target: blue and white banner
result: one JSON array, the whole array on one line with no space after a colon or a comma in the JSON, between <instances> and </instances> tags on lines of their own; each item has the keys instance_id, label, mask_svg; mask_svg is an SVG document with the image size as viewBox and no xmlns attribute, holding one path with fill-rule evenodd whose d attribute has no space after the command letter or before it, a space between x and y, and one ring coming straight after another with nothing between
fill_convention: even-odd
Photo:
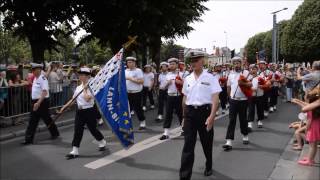
<instances>
[{"instance_id":1,"label":"blue and white banner","mask_svg":"<svg viewBox=\"0 0 320 180\"><path fill-rule=\"evenodd\" d=\"M134 137L131 117L130 113L127 93L125 75L125 70L123 60L123 49L121 49L113 58L106 63L106 64L98 73L94 78L89 81L89 86L94 96L99 109L104 119L111 127L113 131L119 139L124 147L128 147L134 143Z\"/></svg>"}]
</instances>

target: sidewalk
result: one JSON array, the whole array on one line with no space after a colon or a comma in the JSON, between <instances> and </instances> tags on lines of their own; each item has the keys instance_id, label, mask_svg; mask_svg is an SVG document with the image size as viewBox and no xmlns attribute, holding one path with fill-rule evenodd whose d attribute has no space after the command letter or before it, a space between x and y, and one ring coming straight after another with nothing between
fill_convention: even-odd
<instances>
[{"instance_id":1,"label":"sidewalk","mask_svg":"<svg viewBox=\"0 0 320 180\"><path fill-rule=\"evenodd\" d=\"M0 128L0 142L3 141L15 138L16 137L24 136L25 135L25 131L28 124L29 119L28 118L20 124L3 128ZM75 110L71 110L66 112L56 121L56 125L59 127L72 124L74 121ZM40 120L39 125L37 131L38 132L46 131L47 129L47 128L42 120Z\"/></svg>"},{"instance_id":2,"label":"sidewalk","mask_svg":"<svg viewBox=\"0 0 320 180\"><path fill-rule=\"evenodd\" d=\"M281 156L280 159L276 165L276 166L269 178L269 180L319 180L320 172L320 159L319 152L320 154L320 150L318 147L318 152L316 157L315 160L317 164L314 166L303 166L298 164L297 161L308 155L308 145L306 144L301 152L299 151L295 151L291 149L291 145L292 139L288 144L284 152Z\"/></svg>"}]
</instances>

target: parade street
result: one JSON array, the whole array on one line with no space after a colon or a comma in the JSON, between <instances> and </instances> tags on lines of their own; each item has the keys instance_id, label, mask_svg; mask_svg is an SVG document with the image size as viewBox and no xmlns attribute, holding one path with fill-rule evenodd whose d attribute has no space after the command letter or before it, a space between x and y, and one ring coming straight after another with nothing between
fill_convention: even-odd
<instances>
[{"instance_id":1,"label":"parade street","mask_svg":"<svg viewBox=\"0 0 320 180\"><path fill-rule=\"evenodd\" d=\"M97 150L97 146L94 142L93 138L86 129L80 148L80 157L72 160L66 160L65 156L70 150L73 133L73 126L60 127L61 137L53 141L49 140L49 136L48 132L44 132L36 134L35 144L28 146L20 146L22 138L18 138L1 143L1 179L144 179L148 180L153 179L178 179L183 142L177 120L173 124L175 125L170 135L170 139L166 141L161 141L158 139L163 132L162 123L154 123L155 111L150 109L146 114L148 130L144 131L135 131L135 145L128 150L124 150L120 144L112 134L106 127L100 127L108 143L106 151L102 153ZM228 119L228 115L219 116L215 124L215 128L213 162L213 176L207 177L203 177L204 164L205 160L200 143L198 141L195 151L195 158L192 179L284 179L291 175L289 172L283 176L276 173L277 164L285 158L290 159L299 157L293 152L286 152L286 148L292 137L293 133L288 127L288 124L296 119L298 111L298 107L287 103L282 103L279 107L277 112L269 115L269 118L264 121L264 128L258 129L254 125L254 130L250 135L250 145L243 145L240 136L238 126L236 130L236 137L233 150L230 152L224 152L221 146L224 142ZM300 168L304 168L304 176L316 177L319 172L318 166L308 169L300 166ZM291 171L299 171L299 167L296 163L294 167ZM137 129L137 121L135 115L132 120L136 123L134 127ZM291 177L295 179L299 179L299 177ZM306 175L307 172L312 174Z\"/></svg>"}]
</instances>

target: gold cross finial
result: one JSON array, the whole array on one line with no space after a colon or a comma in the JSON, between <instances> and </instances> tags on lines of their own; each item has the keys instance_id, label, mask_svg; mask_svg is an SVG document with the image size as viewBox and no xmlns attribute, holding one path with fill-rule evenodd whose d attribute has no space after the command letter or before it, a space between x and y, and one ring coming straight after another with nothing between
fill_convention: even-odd
<instances>
[{"instance_id":1,"label":"gold cross finial","mask_svg":"<svg viewBox=\"0 0 320 180\"><path fill-rule=\"evenodd\" d=\"M129 36L128 35L128 39L129 39L123 46L126 51L132 44L136 44L135 45L137 44L136 40L138 36L133 36L135 37Z\"/></svg>"}]
</instances>

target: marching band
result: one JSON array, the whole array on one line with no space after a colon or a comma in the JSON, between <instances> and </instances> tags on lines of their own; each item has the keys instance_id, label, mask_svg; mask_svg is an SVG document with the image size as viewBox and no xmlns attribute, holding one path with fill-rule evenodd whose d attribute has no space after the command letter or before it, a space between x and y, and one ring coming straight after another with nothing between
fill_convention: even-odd
<instances>
[{"instance_id":1,"label":"marching band","mask_svg":"<svg viewBox=\"0 0 320 180\"><path fill-rule=\"evenodd\" d=\"M150 105L150 109L155 109L154 94L158 94L158 110L155 118L156 122L162 122L164 131L159 140L165 140L170 138L170 129L173 118L173 113L175 113L181 127L181 136L184 136L184 146L181 159L180 179L190 179L192 174L192 169L194 158L194 151L197 134L198 132L206 159L206 167L204 175L209 177L212 173L213 126L215 117L219 112L219 104L221 109L220 113L225 114L229 111L229 123L226 129L226 142L222 147L224 151L228 151L232 150L235 133L236 122L239 118L243 144L249 144L249 133L253 131L255 119L257 123L256 127L263 128L263 120L267 118L269 113L275 112L277 108L278 93L283 83L286 76L277 64L272 63L268 64L263 59L254 64L250 65L240 57L233 57L231 60L232 64L227 63L214 65L213 70L206 70L204 67L204 58L206 54L202 52L191 51L190 56L192 68L188 69L184 61L175 58L171 58L166 61L160 63L160 74L154 73L153 65L144 65L144 72L136 66L136 57L127 57L125 74L128 97L131 109L136 114L139 121L139 130L146 129L146 118L143 112L147 110L147 96L149 99ZM73 159L79 156L79 148L85 124L98 142L99 150L105 150L106 142L102 134L96 128L96 120L90 120L90 116L93 112L94 102L92 96L89 91L84 90L82 95L77 98L78 109L76 115L74 139L72 143L74 149L67 155L67 159ZM35 119L39 119L40 115L48 125L50 119L46 107L40 108L45 105L48 93L40 97L41 92L47 91L46 82L45 77L38 77L44 84L39 90L36 96L32 96L36 104L41 103L39 110L34 108L32 115L36 113L40 114L38 118L31 116L32 122ZM28 128L25 142L22 144L31 144L35 133L34 130L36 126L30 123ZM83 80L88 80L91 72L89 68L83 67L79 72ZM53 123L49 130L54 138L59 137L59 132ZM82 88L83 84L76 88L75 95ZM32 87L34 91L31 92L36 92L36 87ZM40 112L45 111L42 115ZM154 91L158 89L158 93Z\"/></svg>"}]
</instances>

